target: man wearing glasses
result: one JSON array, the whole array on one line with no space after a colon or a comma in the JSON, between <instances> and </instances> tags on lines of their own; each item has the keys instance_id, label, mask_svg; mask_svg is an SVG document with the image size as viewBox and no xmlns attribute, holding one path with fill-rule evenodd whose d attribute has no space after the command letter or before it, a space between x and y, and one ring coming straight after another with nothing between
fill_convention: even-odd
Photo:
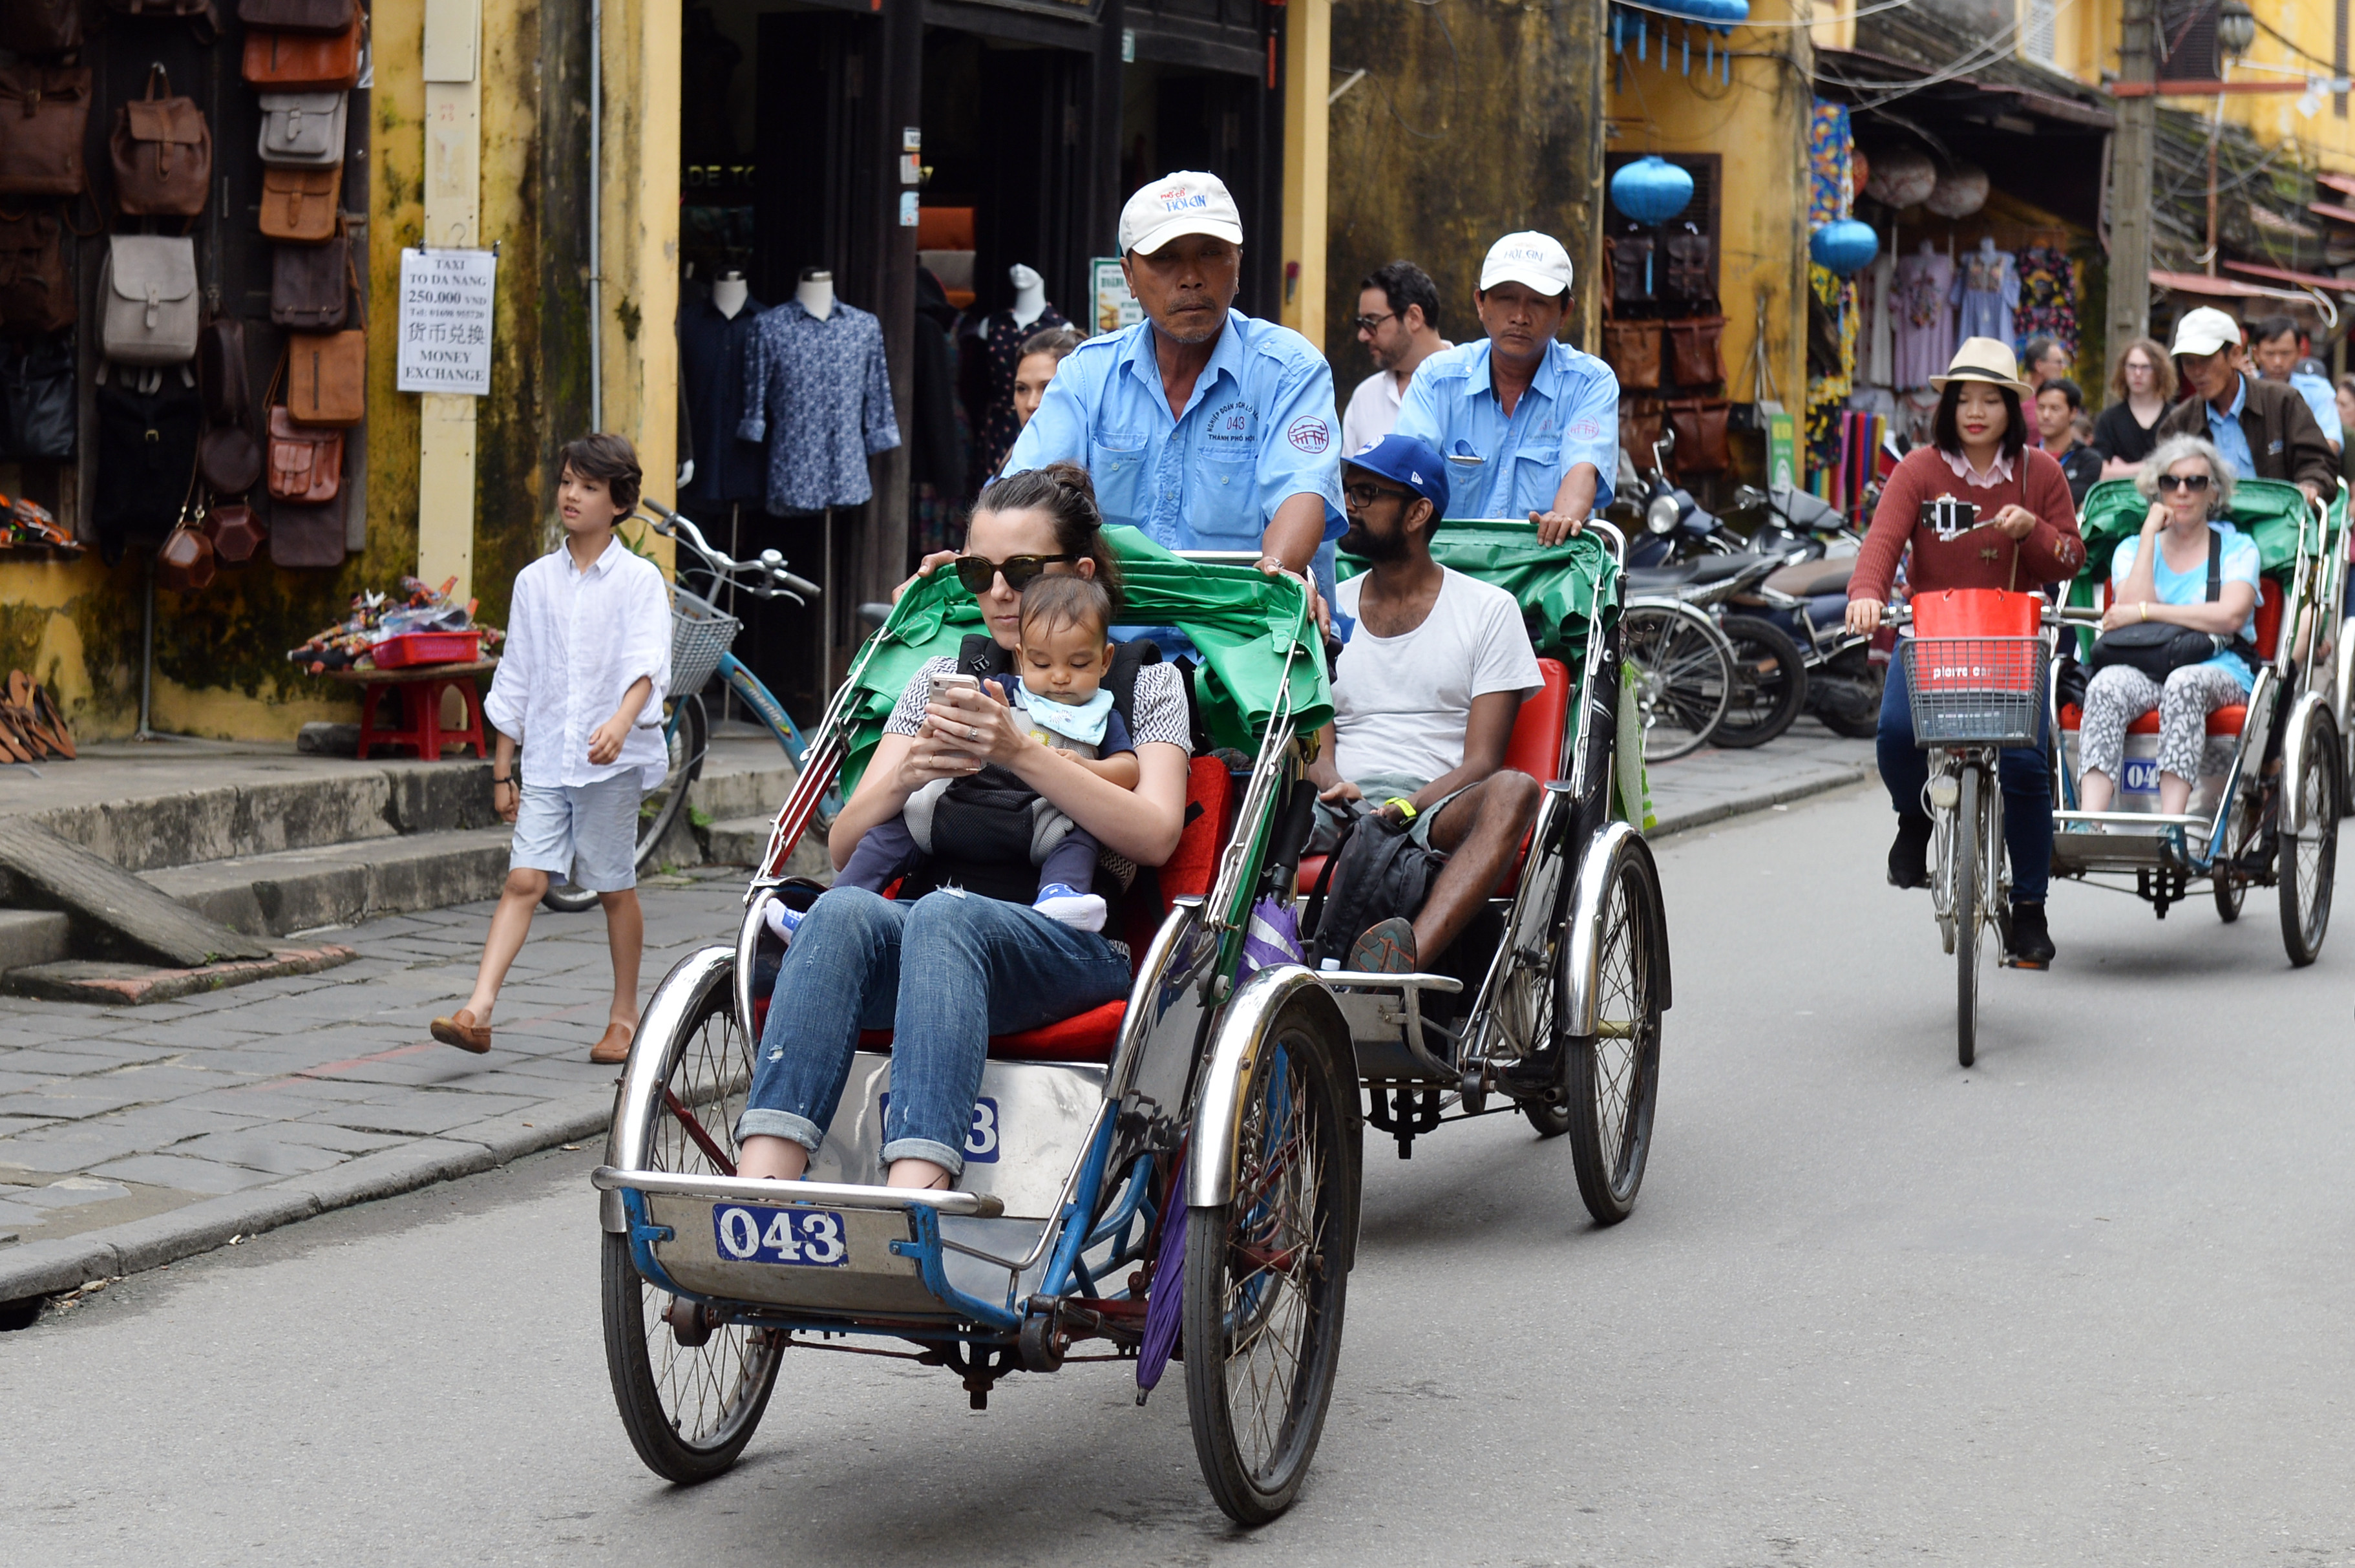
<instances>
[{"instance_id":1,"label":"man wearing glasses","mask_svg":"<svg viewBox=\"0 0 2355 1568\"><path fill-rule=\"evenodd\" d=\"M1180 171L1145 187L1128 198L1118 226L1124 273L1146 321L1082 343L1064 360L1005 465L1008 475L1069 460L1088 469L1104 522L1132 525L1166 548L1262 551L1262 567L1306 573L1314 561L1322 592L1332 594L1330 543L1342 530L1333 386L1329 365L1301 334L1236 312L1243 236L1235 202L1215 175Z\"/></svg>"},{"instance_id":2,"label":"man wearing glasses","mask_svg":"<svg viewBox=\"0 0 2355 1568\"><path fill-rule=\"evenodd\" d=\"M2194 435L2212 442L2238 476L2296 482L2311 500L2336 491L2338 466L2322 430L2296 388L2247 375L2239 324L2228 314L2210 306L2189 311L2178 324L2171 349L2188 394L2159 421L2158 436Z\"/></svg>"},{"instance_id":3,"label":"man wearing glasses","mask_svg":"<svg viewBox=\"0 0 2355 1568\"><path fill-rule=\"evenodd\" d=\"M1446 461L1455 517L1527 517L1537 525L1541 541L1554 544L1576 531L1595 507L1608 504L1617 461L1617 382L1605 363L1556 340L1571 304L1572 262L1561 242L1540 232L1508 233L1494 244L1484 261L1475 301L1487 340L1439 352L1423 362L1410 383L1395 429L1435 446Z\"/></svg>"},{"instance_id":4,"label":"man wearing glasses","mask_svg":"<svg viewBox=\"0 0 2355 1568\"><path fill-rule=\"evenodd\" d=\"M1348 527L1340 548L1369 565L1337 589L1337 615L1357 623L1337 663L1333 686L1334 720L1307 773L1320 790L1315 848L1330 849L1347 816L1369 806L1408 827L1411 838L1450 857L1419 912L1380 922L1354 941L1349 968L1407 972L1444 952L1496 887L1535 815L1541 792L1537 780L1502 766L1519 706L1542 681L1519 607L1509 592L1440 565L1431 554L1431 536L1449 507L1449 482L1436 452L1423 441L1394 433L1349 457L1344 469Z\"/></svg>"},{"instance_id":5,"label":"man wearing glasses","mask_svg":"<svg viewBox=\"0 0 2355 1568\"><path fill-rule=\"evenodd\" d=\"M1343 452L1357 452L1393 431L1412 371L1433 354L1455 346L1437 331L1438 303L1435 285L1428 275L1413 263L1401 259L1376 271L1360 283L1359 313L1354 322L1358 340L1365 345L1378 369L1357 387L1342 416Z\"/></svg>"}]
</instances>

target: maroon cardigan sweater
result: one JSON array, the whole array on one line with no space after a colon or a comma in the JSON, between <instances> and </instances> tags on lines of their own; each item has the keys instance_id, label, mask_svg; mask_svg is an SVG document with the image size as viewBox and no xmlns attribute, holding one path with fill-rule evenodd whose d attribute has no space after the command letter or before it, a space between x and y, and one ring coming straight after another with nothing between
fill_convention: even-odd
<instances>
[{"instance_id":1,"label":"maroon cardigan sweater","mask_svg":"<svg viewBox=\"0 0 2355 1568\"><path fill-rule=\"evenodd\" d=\"M2013 460L2014 478L1990 486L1975 485L1956 475L1942 452L1926 445L1906 454L1887 482L1850 580L1849 598L1886 603L1900 560L1910 546L1913 552L1908 588L1914 592L1958 588L1992 588L2021 591L2073 578L2085 562L2085 550L2066 477L2057 459L2031 444ZM1921 504L1944 496L1972 503L1985 520L2007 505L2020 505L2040 518L2030 534L2017 543L1992 528L1982 528L1946 542L1918 522Z\"/></svg>"}]
</instances>

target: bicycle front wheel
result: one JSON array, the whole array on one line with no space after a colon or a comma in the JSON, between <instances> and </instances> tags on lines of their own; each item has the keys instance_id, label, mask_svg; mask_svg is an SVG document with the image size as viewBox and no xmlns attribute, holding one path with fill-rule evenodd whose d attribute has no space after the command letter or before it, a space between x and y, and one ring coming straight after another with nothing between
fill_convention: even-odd
<instances>
[{"instance_id":1,"label":"bicycle front wheel","mask_svg":"<svg viewBox=\"0 0 2355 1568\"><path fill-rule=\"evenodd\" d=\"M1724 717L1733 684L1732 659L1728 641L1705 614L1680 603L1641 602L1629 605L1622 616L1623 657L1635 673L1645 763L1652 764L1685 756L1707 742Z\"/></svg>"},{"instance_id":2,"label":"bicycle front wheel","mask_svg":"<svg viewBox=\"0 0 2355 1568\"><path fill-rule=\"evenodd\" d=\"M1957 1050L1961 1067L1974 1066L1978 990L1978 945L1981 928L1981 901L1978 833L1980 777L1977 769L1966 766L1961 770L1952 855L1953 895L1952 906L1957 973Z\"/></svg>"}]
</instances>

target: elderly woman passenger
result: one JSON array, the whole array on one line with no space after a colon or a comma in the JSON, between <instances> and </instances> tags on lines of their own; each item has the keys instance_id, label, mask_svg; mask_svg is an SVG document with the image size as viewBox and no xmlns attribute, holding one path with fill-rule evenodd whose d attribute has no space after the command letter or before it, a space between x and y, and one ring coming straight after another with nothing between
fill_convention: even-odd
<instances>
[{"instance_id":1,"label":"elderly woman passenger","mask_svg":"<svg viewBox=\"0 0 2355 1568\"><path fill-rule=\"evenodd\" d=\"M2218 638L2213 656L2170 670L2163 683L2131 667L2115 664L2096 671L2089 683L2081 731L2082 799L2088 812L2109 808L2129 723L2155 709L2160 713L2159 802L2163 813L2185 812L2204 750L2206 717L2214 709L2245 699L2254 681L2245 653L2254 639L2260 560L2256 544L2223 519L2235 486L2232 471L2211 442L2179 434L2163 440L2137 475L2137 488L2152 501L2138 538L2119 541L2110 565L2114 596L2103 622L2104 630L2159 621ZM2221 592L2213 603L2206 595L2211 538L2221 542Z\"/></svg>"}]
</instances>

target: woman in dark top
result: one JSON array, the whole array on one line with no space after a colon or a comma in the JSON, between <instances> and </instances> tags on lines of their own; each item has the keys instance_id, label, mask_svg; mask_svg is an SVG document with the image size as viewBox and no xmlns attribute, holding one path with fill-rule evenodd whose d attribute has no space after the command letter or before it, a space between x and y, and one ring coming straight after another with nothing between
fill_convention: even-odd
<instances>
[{"instance_id":1,"label":"woman in dark top","mask_svg":"<svg viewBox=\"0 0 2355 1568\"><path fill-rule=\"evenodd\" d=\"M2109 385L2116 400L2095 420L2093 447L2104 461L2102 478L2132 476L2157 444L2157 426L2177 393L2175 366L2163 346L2147 336L2131 342L2117 358Z\"/></svg>"}]
</instances>

